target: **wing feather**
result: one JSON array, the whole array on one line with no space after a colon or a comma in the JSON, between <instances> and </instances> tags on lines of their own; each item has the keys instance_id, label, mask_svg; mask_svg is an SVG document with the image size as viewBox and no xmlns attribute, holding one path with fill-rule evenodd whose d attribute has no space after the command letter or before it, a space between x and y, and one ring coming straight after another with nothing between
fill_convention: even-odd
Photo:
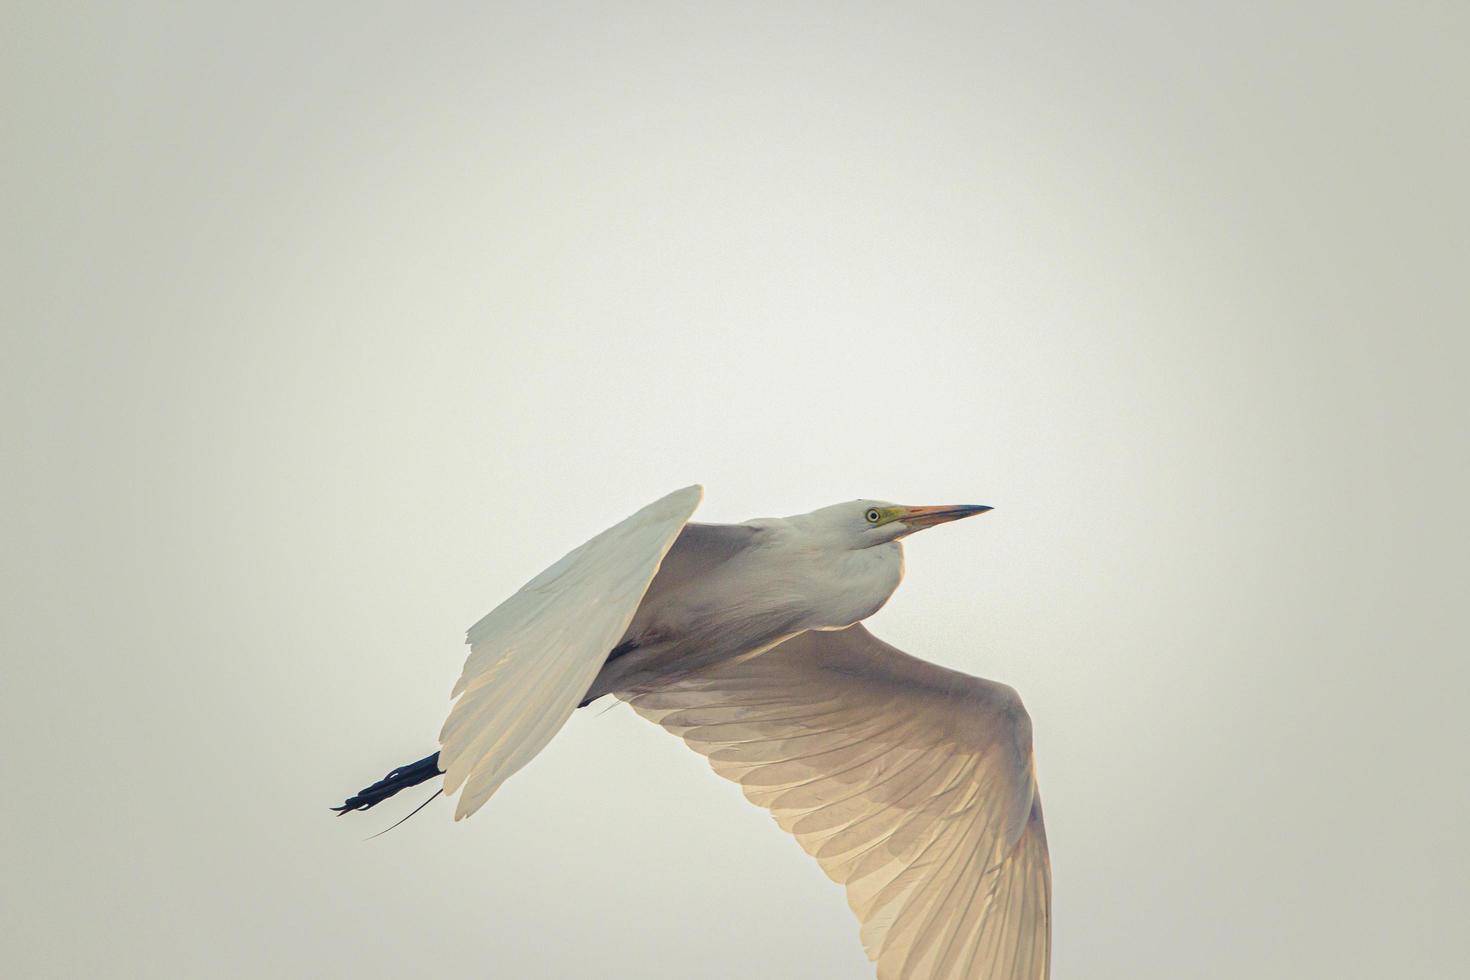
<instances>
[{"instance_id":1,"label":"wing feather","mask_svg":"<svg viewBox=\"0 0 1470 980\"><path fill-rule=\"evenodd\" d=\"M702 497L701 487L693 486L675 492L651 504L567 554L471 627L466 638L471 650L452 695L457 699L442 729L439 766L445 771L445 794L461 791L454 818L460 819L476 811L505 781L544 747L565 722L590 687L610 651L622 637L663 560Z\"/></svg>"},{"instance_id":2,"label":"wing feather","mask_svg":"<svg viewBox=\"0 0 1470 980\"><path fill-rule=\"evenodd\" d=\"M774 817L846 892L880 980L1041 980L1050 974L1050 870L1033 767L1029 718L1012 688L919 661L878 640L859 624L839 631L805 633L759 656L706 670L653 690L619 693L638 713L675 733Z\"/></svg>"}]
</instances>

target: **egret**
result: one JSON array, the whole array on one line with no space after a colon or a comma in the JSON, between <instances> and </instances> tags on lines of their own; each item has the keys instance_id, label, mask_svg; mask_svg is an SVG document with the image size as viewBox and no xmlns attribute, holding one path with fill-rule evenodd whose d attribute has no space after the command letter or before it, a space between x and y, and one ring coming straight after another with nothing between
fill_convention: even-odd
<instances>
[{"instance_id":1,"label":"egret","mask_svg":"<svg viewBox=\"0 0 1470 980\"><path fill-rule=\"evenodd\" d=\"M884 605L903 577L902 538L919 530L988 511L988 506L906 506L862 499L795 516L729 525L689 523L704 491L692 485L650 504L561 558L468 630L468 656L434 755L394 770L334 810L366 810L403 789L443 775L442 793L455 795L455 820L472 815L547 743L577 708L609 694L682 739L788 831L846 891L879 980L1035 980L1049 976L1051 869L1034 771L1030 720L1013 688L913 658L873 636L861 623Z\"/></svg>"}]
</instances>

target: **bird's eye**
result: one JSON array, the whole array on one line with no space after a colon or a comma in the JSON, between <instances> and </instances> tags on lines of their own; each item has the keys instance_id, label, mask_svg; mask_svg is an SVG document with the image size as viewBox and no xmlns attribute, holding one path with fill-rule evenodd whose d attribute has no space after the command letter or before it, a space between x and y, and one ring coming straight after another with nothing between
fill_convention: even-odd
<instances>
[{"instance_id":1,"label":"bird's eye","mask_svg":"<svg viewBox=\"0 0 1470 980\"><path fill-rule=\"evenodd\" d=\"M876 508L873 508L868 510L865 516L867 521L873 524L877 524L880 520L881 514Z\"/></svg>"}]
</instances>

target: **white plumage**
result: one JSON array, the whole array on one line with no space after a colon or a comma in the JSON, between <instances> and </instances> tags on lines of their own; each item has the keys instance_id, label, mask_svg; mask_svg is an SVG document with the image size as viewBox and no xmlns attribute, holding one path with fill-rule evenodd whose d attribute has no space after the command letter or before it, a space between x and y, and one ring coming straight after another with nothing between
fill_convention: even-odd
<instances>
[{"instance_id":1,"label":"white plumage","mask_svg":"<svg viewBox=\"0 0 1470 980\"><path fill-rule=\"evenodd\" d=\"M456 821L476 812L504 781L544 747L575 710L610 651L627 628L659 565L702 497L702 488L694 485L664 497L577 548L537 576L467 631L471 652L451 695L457 699L440 733L440 767L445 773L444 792L450 796L463 787L455 812Z\"/></svg>"},{"instance_id":2,"label":"white plumage","mask_svg":"<svg viewBox=\"0 0 1470 980\"><path fill-rule=\"evenodd\" d=\"M882 980L937 977L1034 978L1046 976L1049 944L1050 877L1041 807L1033 776L1029 719L1013 689L915 659L875 638L860 624L838 631L804 633L753 659L718 667L652 692L628 697L635 711L680 737L797 839L832 879L847 886L849 905L863 924L862 941Z\"/></svg>"},{"instance_id":3,"label":"white plumage","mask_svg":"<svg viewBox=\"0 0 1470 980\"><path fill-rule=\"evenodd\" d=\"M846 891L880 980L1038 980L1049 975L1051 872L1034 772L1029 718L1013 689L916 659L873 637L859 622L881 607L903 578L902 538L922 528L982 512L988 507L910 507L858 500L794 517L726 525L687 524L703 493L697 485L670 494L582 545L532 580L469 630L471 650L440 737L444 792L458 795L456 820L473 813L552 738L578 705L610 693L679 737L775 817ZM433 756L397 770L343 806L361 810L437 773Z\"/></svg>"}]
</instances>

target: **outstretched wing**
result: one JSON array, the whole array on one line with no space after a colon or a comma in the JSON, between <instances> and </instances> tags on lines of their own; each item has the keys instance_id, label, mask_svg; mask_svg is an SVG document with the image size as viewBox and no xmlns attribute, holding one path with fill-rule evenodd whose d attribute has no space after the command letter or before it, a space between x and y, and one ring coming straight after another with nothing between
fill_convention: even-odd
<instances>
[{"instance_id":1,"label":"outstretched wing","mask_svg":"<svg viewBox=\"0 0 1470 980\"><path fill-rule=\"evenodd\" d=\"M622 694L638 713L671 731L709 759L715 772L740 784L749 800L767 809L835 881L845 884L850 904L862 924L862 939L881 980L981 979L1039 980L1048 976L1050 944L1050 865L1033 768L1030 720L1013 689L916 659L875 638L860 624L839 631L804 633L761 655L706 670L653 691Z\"/></svg>"},{"instance_id":2,"label":"outstretched wing","mask_svg":"<svg viewBox=\"0 0 1470 980\"><path fill-rule=\"evenodd\" d=\"M571 715L630 622L660 563L702 498L702 488L693 485L656 501L567 554L471 627L465 640L472 648L452 695L457 699L441 731L439 765L446 773L444 792L451 795L463 787L455 812L456 821L473 813L515 772L541 750Z\"/></svg>"}]
</instances>

